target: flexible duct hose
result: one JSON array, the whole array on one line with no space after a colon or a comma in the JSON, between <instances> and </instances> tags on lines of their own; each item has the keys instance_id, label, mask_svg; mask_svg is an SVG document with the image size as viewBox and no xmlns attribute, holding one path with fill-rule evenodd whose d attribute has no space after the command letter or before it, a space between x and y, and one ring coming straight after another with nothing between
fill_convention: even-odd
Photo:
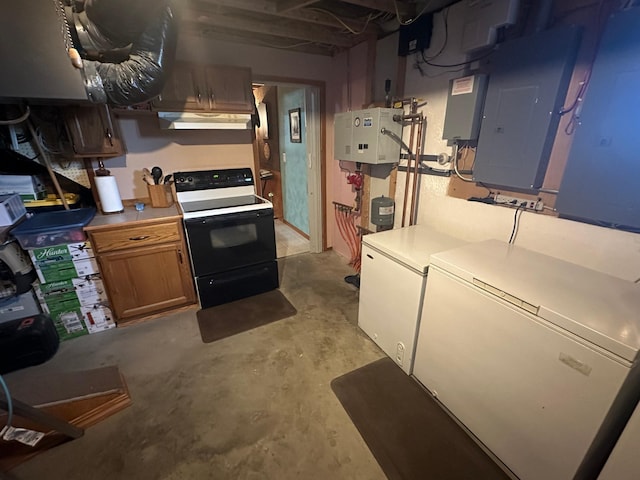
<instances>
[{"instance_id":1,"label":"flexible duct hose","mask_svg":"<svg viewBox=\"0 0 640 480\"><path fill-rule=\"evenodd\" d=\"M86 18L93 23L102 36L101 40L103 47L105 38L114 42L112 46L114 50L122 47L132 40L132 46L128 58L119 63L109 63L92 60L83 60L85 80L90 100L96 103L108 103L121 106L127 106L147 101L160 94L166 78L173 64L177 40L177 22L172 8L168 5L161 9L147 24L142 33L134 26L146 24L141 19L149 16L149 11L144 9L136 10L138 16L119 6L120 2L93 0L86 5ZM123 28L117 29L120 21Z\"/></svg>"}]
</instances>

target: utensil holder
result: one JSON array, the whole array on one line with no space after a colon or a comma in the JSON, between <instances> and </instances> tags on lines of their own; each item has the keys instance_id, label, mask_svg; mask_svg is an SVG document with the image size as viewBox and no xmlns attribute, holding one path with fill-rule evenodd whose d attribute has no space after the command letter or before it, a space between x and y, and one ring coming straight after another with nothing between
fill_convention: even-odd
<instances>
[{"instance_id":1,"label":"utensil holder","mask_svg":"<svg viewBox=\"0 0 640 480\"><path fill-rule=\"evenodd\" d=\"M164 208L169 207L174 203L172 194L171 189L169 184L165 184L151 185L147 185L150 201L151 207Z\"/></svg>"}]
</instances>

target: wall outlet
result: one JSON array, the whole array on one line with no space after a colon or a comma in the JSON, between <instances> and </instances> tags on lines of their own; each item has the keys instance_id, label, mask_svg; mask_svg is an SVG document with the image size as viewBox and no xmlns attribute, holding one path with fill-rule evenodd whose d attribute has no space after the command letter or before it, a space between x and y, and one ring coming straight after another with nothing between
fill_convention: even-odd
<instances>
[{"instance_id":1,"label":"wall outlet","mask_svg":"<svg viewBox=\"0 0 640 480\"><path fill-rule=\"evenodd\" d=\"M401 366L403 365L404 359L405 347L403 343L398 341L397 345L396 358L396 362Z\"/></svg>"},{"instance_id":2,"label":"wall outlet","mask_svg":"<svg viewBox=\"0 0 640 480\"><path fill-rule=\"evenodd\" d=\"M528 210L538 211L542 211L544 207L544 202L540 199L533 200L509 196L500 194L496 194L494 200L495 204L502 205L511 206L515 208L519 207Z\"/></svg>"}]
</instances>

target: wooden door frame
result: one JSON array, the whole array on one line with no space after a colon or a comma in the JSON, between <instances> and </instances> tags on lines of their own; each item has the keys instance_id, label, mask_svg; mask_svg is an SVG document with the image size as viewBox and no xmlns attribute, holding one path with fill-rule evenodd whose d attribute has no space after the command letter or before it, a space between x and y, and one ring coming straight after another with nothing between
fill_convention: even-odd
<instances>
[{"instance_id":1,"label":"wooden door frame","mask_svg":"<svg viewBox=\"0 0 640 480\"><path fill-rule=\"evenodd\" d=\"M273 84L276 86L287 85L305 87L314 87L318 89L319 99L319 113L320 136L319 144L320 150L320 179L321 197L320 201L321 211L321 245L322 251L327 251L327 213L326 208L327 188L326 171L327 173L326 156L326 82L288 77L281 77L277 76L257 74L253 73L253 81L257 83ZM254 166L255 171L259 173L260 165L260 158L257 146L257 142L254 131L253 138L253 144Z\"/></svg>"}]
</instances>

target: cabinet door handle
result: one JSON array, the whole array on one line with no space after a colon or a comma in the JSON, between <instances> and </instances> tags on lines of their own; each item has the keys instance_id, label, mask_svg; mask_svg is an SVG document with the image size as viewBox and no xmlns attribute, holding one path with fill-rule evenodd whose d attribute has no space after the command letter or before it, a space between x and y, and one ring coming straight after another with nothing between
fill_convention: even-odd
<instances>
[{"instance_id":1,"label":"cabinet door handle","mask_svg":"<svg viewBox=\"0 0 640 480\"><path fill-rule=\"evenodd\" d=\"M371 255L369 254L368 254L366 254L367 257L371 259L375 258Z\"/></svg>"},{"instance_id":2,"label":"cabinet door handle","mask_svg":"<svg viewBox=\"0 0 640 480\"><path fill-rule=\"evenodd\" d=\"M131 237L128 239L132 241L137 241L144 240L150 238L150 236L148 235L141 235L143 236Z\"/></svg>"},{"instance_id":3,"label":"cabinet door handle","mask_svg":"<svg viewBox=\"0 0 640 480\"><path fill-rule=\"evenodd\" d=\"M109 142L110 146L112 146L114 145L113 140L113 136L111 130L107 128L105 134L105 135Z\"/></svg>"},{"instance_id":4,"label":"cabinet door handle","mask_svg":"<svg viewBox=\"0 0 640 480\"><path fill-rule=\"evenodd\" d=\"M196 93L197 103L201 103L201 93L199 89L196 89Z\"/></svg>"},{"instance_id":5,"label":"cabinet door handle","mask_svg":"<svg viewBox=\"0 0 640 480\"><path fill-rule=\"evenodd\" d=\"M213 91L210 91L209 94L209 96L211 104L213 104L215 100L215 96Z\"/></svg>"},{"instance_id":6,"label":"cabinet door handle","mask_svg":"<svg viewBox=\"0 0 640 480\"><path fill-rule=\"evenodd\" d=\"M183 257L182 252L181 250L177 250L178 257L179 259L179 263L182 264L183 264Z\"/></svg>"},{"instance_id":7,"label":"cabinet door handle","mask_svg":"<svg viewBox=\"0 0 640 480\"><path fill-rule=\"evenodd\" d=\"M105 131L105 134L109 142L110 146L114 146L113 139L113 125L111 117L111 114L107 105L104 105L105 113L105 117L108 123L108 125Z\"/></svg>"}]
</instances>

